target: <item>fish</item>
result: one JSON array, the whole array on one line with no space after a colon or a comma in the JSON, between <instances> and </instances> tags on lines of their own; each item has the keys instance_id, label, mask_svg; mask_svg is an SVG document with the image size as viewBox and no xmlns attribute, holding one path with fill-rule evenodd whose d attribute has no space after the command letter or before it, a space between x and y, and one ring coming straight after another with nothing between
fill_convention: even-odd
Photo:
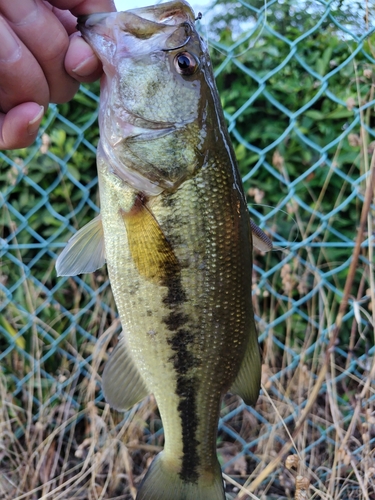
<instances>
[{"instance_id":1,"label":"fish","mask_svg":"<svg viewBox=\"0 0 375 500\"><path fill-rule=\"evenodd\" d=\"M115 409L126 410L153 393L164 425L165 448L154 459L139 487L136 500L225 500L225 490L216 450L217 430L222 396L229 391L239 395L248 406L255 404L260 391L261 359L252 304L252 261L253 239L261 249L269 250L272 244L264 233L251 222L234 151L228 134L206 42L195 27L196 16L187 2L180 0L116 13L98 13L78 18L78 29L103 63L99 116L100 138L97 155L100 202L100 214L72 237L56 262L57 275L64 276L93 272L106 263L112 289L122 326L122 333L104 369L102 381L105 400Z\"/></svg>"}]
</instances>

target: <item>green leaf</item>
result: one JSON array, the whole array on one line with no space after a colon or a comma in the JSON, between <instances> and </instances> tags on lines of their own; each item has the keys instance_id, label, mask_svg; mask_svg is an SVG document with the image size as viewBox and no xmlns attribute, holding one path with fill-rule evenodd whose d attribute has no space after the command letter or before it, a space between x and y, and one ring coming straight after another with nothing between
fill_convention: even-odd
<instances>
[{"instance_id":1,"label":"green leaf","mask_svg":"<svg viewBox=\"0 0 375 500\"><path fill-rule=\"evenodd\" d=\"M313 109L309 109L304 113L307 117L311 118L316 121L317 120L321 120L325 118L324 114L321 112Z\"/></svg>"}]
</instances>

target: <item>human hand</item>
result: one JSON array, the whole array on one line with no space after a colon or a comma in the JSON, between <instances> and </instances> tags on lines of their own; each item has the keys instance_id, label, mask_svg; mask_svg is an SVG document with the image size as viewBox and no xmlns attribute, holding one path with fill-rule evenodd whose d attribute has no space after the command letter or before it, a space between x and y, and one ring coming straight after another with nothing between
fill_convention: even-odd
<instances>
[{"instance_id":1,"label":"human hand","mask_svg":"<svg viewBox=\"0 0 375 500\"><path fill-rule=\"evenodd\" d=\"M115 10L113 0L0 0L0 149L13 149L26 147L34 142L45 110L50 102L61 103L69 101L77 92L80 82L92 82L99 78L102 72L101 64L87 43L81 38L76 30L76 16L90 14L96 12L109 12Z\"/></svg>"}]
</instances>

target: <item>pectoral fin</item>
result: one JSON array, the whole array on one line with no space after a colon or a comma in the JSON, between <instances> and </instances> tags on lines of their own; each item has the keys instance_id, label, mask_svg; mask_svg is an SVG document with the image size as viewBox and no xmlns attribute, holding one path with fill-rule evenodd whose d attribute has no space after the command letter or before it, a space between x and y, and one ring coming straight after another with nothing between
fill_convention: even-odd
<instances>
[{"instance_id":1,"label":"pectoral fin","mask_svg":"<svg viewBox=\"0 0 375 500\"><path fill-rule=\"evenodd\" d=\"M179 271L180 266L172 247L165 236L157 221L149 209L142 200L138 198L132 210L129 213L123 212L123 217L127 232L130 251L134 262L140 275L153 282L162 283L169 277Z\"/></svg>"},{"instance_id":2,"label":"pectoral fin","mask_svg":"<svg viewBox=\"0 0 375 500\"><path fill-rule=\"evenodd\" d=\"M237 376L229 392L231 392L240 396L247 405L254 405L256 402L259 395L261 379L261 358L255 325L253 322L253 325L249 341Z\"/></svg>"},{"instance_id":3,"label":"pectoral fin","mask_svg":"<svg viewBox=\"0 0 375 500\"><path fill-rule=\"evenodd\" d=\"M101 216L99 215L74 234L56 261L56 270L58 276L75 276L79 274L93 272L104 265L105 261L105 255L103 231L102 225Z\"/></svg>"},{"instance_id":4,"label":"pectoral fin","mask_svg":"<svg viewBox=\"0 0 375 500\"><path fill-rule=\"evenodd\" d=\"M140 401L150 393L137 367L136 366L128 345L124 336L122 335L119 340L105 367L103 374L103 390L106 401L114 408L118 410L126 410Z\"/></svg>"}]
</instances>

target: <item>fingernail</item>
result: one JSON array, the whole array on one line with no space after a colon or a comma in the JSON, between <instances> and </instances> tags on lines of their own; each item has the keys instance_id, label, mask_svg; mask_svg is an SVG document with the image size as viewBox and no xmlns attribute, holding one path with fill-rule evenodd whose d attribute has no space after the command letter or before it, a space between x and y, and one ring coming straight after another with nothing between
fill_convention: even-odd
<instances>
[{"instance_id":1,"label":"fingernail","mask_svg":"<svg viewBox=\"0 0 375 500\"><path fill-rule=\"evenodd\" d=\"M11 29L5 19L0 16L0 60L3 62L15 62L21 55L21 47L16 36Z\"/></svg>"},{"instance_id":2,"label":"fingernail","mask_svg":"<svg viewBox=\"0 0 375 500\"><path fill-rule=\"evenodd\" d=\"M40 106L40 109L36 116L31 120L29 121L27 129L29 135L34 135L36 134L39 128L41 119L44 115L44 106Z\"/></svg>"},{"instance_id":3,"label":"fingernail","mask_svg":"<svg viewBox=\"0 0 375 500\"><path fill-rule=\"evenodd\" d=\"M72 70L77 76L84 77L91 75L97 69L98 65L98 61L96 55L92 55L86 59L82 62L74 69Z\"/></svg>"}]
</instances>

